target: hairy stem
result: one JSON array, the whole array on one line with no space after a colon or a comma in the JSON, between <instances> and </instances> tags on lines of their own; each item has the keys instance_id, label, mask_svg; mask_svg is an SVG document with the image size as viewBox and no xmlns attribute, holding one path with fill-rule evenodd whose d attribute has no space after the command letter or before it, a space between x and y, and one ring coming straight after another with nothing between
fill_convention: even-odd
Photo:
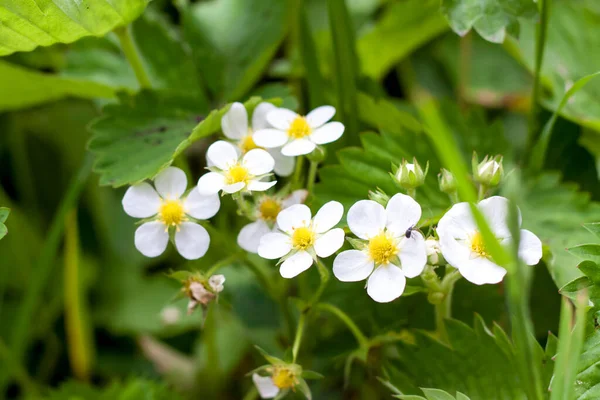
<instances>
[{"instance_id":1,"label":"hairy stem","mask_svg":"<svg viewBox=\"0 0 600 400\"><path fill-rule=\"evenodd\" d=\"M350 330L361 347L365 347L368 346L369 341L367 338L349 316L336 306L326 303L319 303L314 307L322 311L326 311L338 317L348 328Z\"/></svg>"},{"instance_id":2,"label":"hairy stem","mask_svg":"<svg viewBox=\"0 0 600 400\"><path fill-rule=\"evenodd\" d=\"M132 35L130 26L123 26L118 28L114 31L118 37L124 54L132 68L140 85L141 88L151 88L151 83L148 75L143 65L142 59L135 45Z\"/></svg>"},{"instance_id":3,"label":"hairy stem","mask_svg":"<svg viewBox=\"0 0 600 400\"><path fill-rule=\"evenodd\" d=\"M319 258L316 263L320 276L321 281L319 286L309 303L309 307L316 305L319 300L326 287L330 277L329 271Z\"/></svg>"}]
</instances>

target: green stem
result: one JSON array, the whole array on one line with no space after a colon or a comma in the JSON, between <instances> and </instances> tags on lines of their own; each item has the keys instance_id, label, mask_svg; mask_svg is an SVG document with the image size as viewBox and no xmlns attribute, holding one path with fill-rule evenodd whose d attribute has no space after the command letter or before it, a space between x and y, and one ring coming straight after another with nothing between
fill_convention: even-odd
<instances>
[{"instance_id":1,"label":"green stem","mask_svg":"<svg viewBox=\"0 0 600 400\"><path fill-rule=\"evenodd\" d=\"M448 336L445 324L446 319L451 318L452 300L454 285L461 277L459 271L453 268L448 273L449 266L447 266L447 272L441 282L436 276L434 279L423 279L423 281L430 290L430 295L435 294L441 295L441 299L435 296L430 296L431 302L434 303L436 328L438 334L441 340L448 343Z\"/></svg>"},{"instance_id":2,"label":"green stem","mask_svg":"<svg viewBox=\"0 0 600 400\"><path fill-rule=\"evenodd\" d=\"M539 0L540 16L540 21L537 27L537 32L535 46L535 53L534 76L531 98L531 106L528 124L528 138L525 156L529 157L538 136L538 127L539 101L541 89L541 72L546 44L547 33L548 29L549 11L551 0Z\"/></svg>"},{"instance_id":3,"label":"green stem","mask_svg":"<svg viewBox=\"0 0 600 400\"><path fill-rule=\"evenodd\" d=\"M319 163L315 161L311 161L308 175L307 184L307 192L312 193L317 173Z\"/></svg>"},{"instance_id":4,"label":"green stem","mask_svg":"<svg viewBox=\"0 0 600 400\"><path fill-rule=\"evenodd\" d=\"M299 319L295 337L292 350L292 357L293 355L292 363L296 363L297 356L301 343L304 330L305 322L306 318L306 314L305 312L301 313L301 314Z\"/></svg>"},{"instance_id":5,"label":"green stem","mask_svg":"<svg viewBox=\"0 0 600 400\"><path fill-rule=\"evenodd\" d=\"M248 202L244 199L244 195L240 193L238 193L236 197L236 201L238 205L238 209L241 213L242 215L251 220L253 219L251 213Z\"/></svg>"},{"instance_id":6,"label":"green stem","mask_svg":"<svg viewBox=\"0 0 600 400\"><path fill-rule=\"evenodd\" d=\"M208 278L214 274L217 270L221 268L229 265L235 261L239 260L245 256L245 253L241 252L238 252L217 262L210 268L205 272L205 276Z\"/></svg>"},{"instance_id":7,"label":"green stem","mask_svg":"<svg viewBox=\"0 0 600 400\"><path fill-rule=\"evenodd\" d=\"M454 193L449 194L449 197L452 203L452 204L456 204L460 202L460 200L457 192L452 192Z\"/></svg>"},{"instance_id":8,"label":"green stem","mask_svg":"<svg viewBox=\"0 0 600 400\"><path fill-rule=\"evenodd\" d=\"M408 188L407 191L407 195L413 198L414 199L416 199L416 188Z\"/></svg>"},{"instance_id":9,"label":"green stem","mask_svg":"<svg viewBox=\"0 0 600 400\"><path fill-rule=\"evenodd\" d=\"M309 303L309 307L311 307L316 304L317 304L328 283L330 276L329 271L319 258L316 262L320 277L321 281L319 286L317 290L311 299Z\"/></svg>"},{"instance_id":10,"label":"green stem","mask_svg":"<svg viewBox=\"0 0 600 400\"><path fill-rule=\"evenodd\" d=\"M293 175L291 188L292 190L296 189L300 187L301 177L303 168L304 160L305 156L298 156L296 160L296 164L294 173Z\"/></svg>"},{"instance_id":11,"label":"green stem","mask_svg":"<svg viewBox=\"0 0 600 400\"><path fill-rule=\"evenodd\" d=\"M34 398L35 398L37 393L38 394L35 381L31 378L25 369L18 363L14 359L9 349L0 337L0 361L5 365L9 366L13 371L16 380L22 388ZM0 398L2 398L3 392L0 392Z\"/></svg>"},{"instance_id":12,"label":"green stem","mask_svg":"<svg viewBox=\"0 0 600 400\"><path fill-rule=\"evenodd\" d=\"M119 39L123 51L136 76L141 88L151 88L151 83L148 75L144 67L142 59L135 45L131 32L131 27L129 26L122 26L114 30Z\"/></svg>"},{"instance_id":13,"label":"green stem","mask_svg":"<svg viewBox=\"0 0 600 400\"><path fill-rule=\"evenodd\" d=\"M485 185L481 184L480 184L478 188L478 201L480 201L484 199L487 191L487 187Z\"/></svg>"},{"instance_id":14,"label":"green stem","mask_svg":"<svg viewBox=\"0 0 600 400\"><path fill-rule=\"evenodd\" d=\"M352 333L359 344L360 347L365 347L369 345L369 341L365 335L361 331L351 318L339 308L333 305L326 303L318 303L315 308L325 311L329 312L334 315L338 317L341 321L345 323L348 328Z\"/></svg>"},{"instance_id":15,"label":"green stem","mask_svg":"<svg viewBox=\"0 0 600 400\"><path fill-rule=\"evenodd\" d=\"M34 330L30 326L34 319L46 284L52 273L64 229L64 223L66 215L75 205L91 171L93 158L91 154L87 153L77 175L72 179L50 226L49 232L43 246L33 275L27 287L24 300L16 314L18 316L13 325L10 346L15 363L21 363L24 357L30 337ZM0 368L0 393L4 393L8 381L12 375L11 369Z\"/></svg>"}]
</instances>

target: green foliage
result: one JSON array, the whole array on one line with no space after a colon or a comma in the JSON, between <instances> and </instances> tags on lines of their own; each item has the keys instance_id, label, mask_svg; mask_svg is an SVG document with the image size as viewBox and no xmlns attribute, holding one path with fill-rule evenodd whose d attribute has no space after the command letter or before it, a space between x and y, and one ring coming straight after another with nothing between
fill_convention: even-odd
<instances>
[{"instance_id":1,"label":"green foliage","mask_svg":"<svg viewBox=\"0 0 600 400\"><path fill-rule=\"evenodd\" d=\"M578 400L590 400L598 398L600 394L600 367L599 363L600 357L600 330L594 328L588 334L585 340L581 356L580 356L575 388L575 395Z\"/></svg>"},{"instance_id":2,"label":"green foliage","mask_svg":"<svg viewBox=\"0 0 600 400\"><path fill-rule=\"evenodd\" d=\"M422 390L425 395L425 397L413 395L396 395L397 398L407 400L471 400L467 396L459 392L456 393L456 398L443 390L427 388L422 388Z\"/></svg>"},{"instance_id":3,"label":"green foliage","mask_svg":"<svg viewBox=\"0 0 600 400\"><path fill-rule=\"evenodd\" d=\"M102 117L92 123L90 129L93 134L88 148L97 155L93 170L101 174L100 184L116 187L128 184L133 184L153 177L164 168L171 164L175 158L194 142L219 131L222 117L229 108L229 104L206 115L190 98L168 95L151 91L143 91L135 96L121 95L119 104L109 104L104 108ZM260 98L252 98L244 104L250 112L260 102Z\"/></svg>"},{"instance_id":4,"label":"green foliage","mask_svg":"<svg viewBox=\"0 0 600 400\"><path fill-rule=\"evenodd\" d=\"M155 381L137 378L121 382L115 382L102 389L79 382L74 381L70 381L63 384L56 390L51 392L47 399L48 400L136 400L142 398L148 400L178 400L183 398L164 384Z\"/></svg>"},{"instance_id":5,"label":"green foliage","mask_svg":"<svg viewBox=\"0 0 600 400\"><path fill-rule=\"evenodd\" d=\"M0 207L0 239L7 235L8 231L7 227L6 227L5 223L10 213L10 209L5 207Z\"/></svg>"},{"instance_id":6,"label":"green foliage","mask_svg":"<svg viewBox=\"0 0 600 400\"><path fill-rule=\"evenodd\" d=\"M113 0L109 2L101 0L87 0L83 2L73 2L69 0L57 0L40 2L15 0L9 0L2 3L3 17L0 27L0 56L19 51L30 51L39 46L48 46L55 43L70 43L82 37L90 35L101 36L119 26L126 25L138 17L143 11L149 0Z\"/></svg>"},{"instance_id":7,"label":"green foliage","mask_svg":"<svg viewBox=\"0 0 600 400\"><path fill-rule=\"evenodd\" d=\"M523 17L531 17L536 14L537 8L534 0L514 0L498 2L494 0L442 0L442 10L453 30L458 34L462 36L466 34L473 28L485 39L491 42L501 43L504 41L507 32L518 32L518 18Z\"/></svg>"}]
</instances>

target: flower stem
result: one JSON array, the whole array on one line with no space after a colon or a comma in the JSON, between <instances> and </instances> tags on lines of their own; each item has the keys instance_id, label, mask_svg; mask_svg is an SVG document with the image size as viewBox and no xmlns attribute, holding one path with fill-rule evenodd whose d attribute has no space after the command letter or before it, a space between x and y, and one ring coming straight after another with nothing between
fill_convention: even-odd
<instances>
[{"instance_id":1,"label":"flower stem","mask_svg":"<svg viewBox=\"0 0 600 400\"><path fill-rule=\"evenodd\" d=\"M238 205L238 211L240 211L242 215L251 220L253 219L251 215L251 211L249 210L248 203L244 198L243 194L239 193L238 192L238 196L236 196L236 201Z\"/></svg>"},{"instance_id":2,"label":"flower stem","mask_svg":"<svg viewBox=\"0 0 600 400\"><path fill-rule=\"evenodd\" d=\"M486 185L480 184L478 190L478 201L484 200L487 189Z\"/></svg>"},{"instance_id":3,"label":"flower stem","mask_svg":"<svg viewBox=\"0 0 600 400\"><path fill-rule=\"evenodd\" d=\"M122 26L115 29L114 31L118 37L123 51L136 76L141 88L151 88L151 83L146 71L144 68L142 59L135 45L131 32L131 26Z\"/></svg>"},{"instance_id":4,"label":"flower stem","mask_svg":"<svg viewBox=\"0 0 600 400\"><path fill-rule=\"evenodd\" d=\"M293 359L292 362L295 363L302 339L304 328L306 318L306 314L304 311L300 316L297 327L296 334L293 345L292 352Z\"/></svg>"},{"instance_id":5,"label":"flower stem","mask_svg":"<svg viewBox=\"0 0 600 400\"><path fill-rule=\"evenodd\" d=\"M209 277L213 275L217 270L221 268L229 265L235 261L239 260L245 256L245 254L241 252L239 252L232 254L232 255L221 260L216 263L210 268L205 272L206 277Z\"/></svg>"},{"instance_id":6,"label":"flower stem","mask_svg":"<svg viewBox=\"0 0 600 400\"><path fill-rule=\"evenodd\" d=\"M309 303L309 307L315 305L319 300L329 280L330 275L329 271L325 265L323 264L321 260L317 259L316 263L320 275L321 281L319 286Z\"/></svg>"},{"instance_id":7,"label":"flower stem","mask_svg":"<svg viewBox=\"0 0 600 400\"><path fill-rule=\"evenodd\" d=\"M435 311L435 316L436 330L440 339L447 343L448 343L448 337L445 325L445 319L451 318L452 300L454 285L461 277L460 272L453 268L447 265L447 273L441 281L435 275L433 279L423 279L424 284L428 287L430 292L428 297L434 305Z\"/></svg>"},{"instance_id":8,"label":"flower stem","mask_svg":"<svg viewBox=\"0 0 600 400\"><path fill-rule=\"evenodd\" d=\"M319 163L315 161L311 161L308 175L307 184L307 192L312 193L314 185L316 179L317 171Z\"/></svg>"},{"instance_id":9,"label":"flower stem","mask_svg":"<svg viewBox=\"0 0 600 400\"><path fill-rule=\"evenodd\" d=\"M413 198L414 199L416 199L416 188L408 188L407 191L407 195Z\"/></svg>"},{"instance_id":10,"label":"flower stem","mask_svg":"<svg viewBox=\"0 0 600 400\"><path fill-rule=\"evenodd\" d=\"M368 346L369 341L365 335L361 331L351 318L339 308L331 304L325 303L319 303L314 307L323 311L327 311L336 316L343 322L345 323L349 330L350 330L361 347L365 347Z\"/></svg>"},{"instance_id":11,"label":"flower stem","mask_svg":"<svg viewBox=\"0 0 600 400\"><path fill-rule=\"evenodd\" d=\"M301 181L302 169L303 171L304 156L298 156L296 160L296 164L295 169L292 180L292 190L298 188Z\"/></svg>"}]
</instances>

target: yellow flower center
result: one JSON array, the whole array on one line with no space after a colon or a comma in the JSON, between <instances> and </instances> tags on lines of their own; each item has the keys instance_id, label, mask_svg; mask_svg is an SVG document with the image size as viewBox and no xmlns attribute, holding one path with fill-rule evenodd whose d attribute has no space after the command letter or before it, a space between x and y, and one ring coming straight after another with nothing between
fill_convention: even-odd
<instances>
[{"instance_id":1,"label":"yellow flower center","mask_svg":"<svg viewBox=\"0 0 600 400\"><path fill-rule=\"evenodd\" d=\"M313 245L315 240L315 233L309 228L305 227L301 227L294 230L292 237L292 244L296 249L301 250L305 250Z\"/></svg>"},{"instance_id":2,"label":"yellow flower center","mask_svg":"<svg viewBox=\"0 0 600 400\"><path fill-rule=\"evenodd\" d=\"M398 251L397 244L394 238L385 233L380 233L379 235L375 236L369 240L368 249L370 258L374 260L376 264L387 264L397 255Z\"/></svg>"},{"instance_id":3,"label":"yellow flower center","mask_svg":"<svg viewBox=\"0 0 600 400\"><path fill-rule=\"evenodd\" d=\"M240 141L239 146L242 151L244 154L254 149L260 148L262 147L257 146L253 139L252 134L252 132L251 132L247 135Z\"/></svg>"},{"instance_id":4,"label":"yellow flower center","mask_svg":"<svg viewBox=\"0 0 600 400\"><path fill-rule=\"evenodd\" d=\"M267 197L260 203L259 208L260 215L263 220L271 221L275 221L277 216L281 210L281 205L278 201L273 198Z\"/></svg>"},{"instance_id":5,"label":"yellow flower center","mask_svg":"<svg viewBox=\"0 0 600 400\"><path fill-rule=\"evenodd\" d=\"M227 184L232 184L242 182L247 183L250 179L250 174L248 170L244 167L238 163L232 167L228 170L225 177Z\"/></svg>"},{"instance_id":6,"label":"yellow flower center","mask_svg":"<svg viewBox=\"0 0 600 400\"><path fill-rule=\"evenodd\" d=\"M485 246L484 242L483 237L480 232L476 232L471 238L471 250L479 255L479 256L484 257L488 257L488 253Z\"/></svg>"},{"instance_id":7,"label":"yellow flower center","mask_svg":"<svg viewBox=\"0 0 600 400\"><path fill-rule=\"evenodd\" d=\"M286 389L291 388L297 384L297 380L295 374L289 368L283 367L276 367L273 373L272 378L274 385L281 389Z\"/></svg>"},{"instance_id":8,"label":"yellow flower center","mask_svg":"<svg viewBox=\"0 0 600 400\"><path fill-rule=\"evenodd\" d=\"M288 134L291 138L298 139L303 138L311 134L311 128L304 117L298 115L291 124L288 130Z\"/></svg>"},{"instance_id":9,"label":"yellow flower center","mask_svg":"<svg viewBox=\"0 0 600 400\"><path fill-rule=\"evenodd\" d=\"M186 219L186 218L183 206L180 200L167 200L162 203L159 212L159 218L165 225L170 226L177 226Z\"/></svg>"}]
</instances>

